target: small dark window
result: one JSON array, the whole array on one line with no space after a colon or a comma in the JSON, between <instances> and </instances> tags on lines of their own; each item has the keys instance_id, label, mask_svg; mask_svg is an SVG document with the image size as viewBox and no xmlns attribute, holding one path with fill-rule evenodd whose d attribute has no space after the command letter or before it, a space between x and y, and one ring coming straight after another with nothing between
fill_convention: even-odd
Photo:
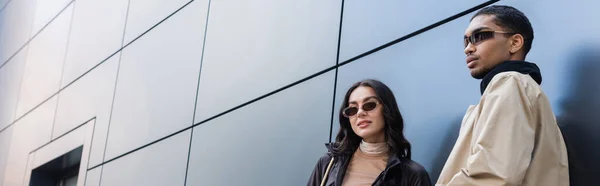
<instances>
[{"instance_id":1,"label":"small dark window","mask_svg":"<svg viewBox=\"0 0 600 186\"><path fill-rule=\"evenodd\" d=\"M36 168L32 172L29 186L76 186L77 184L78 175L81 159L83 147L81 146Z\"/></svg>"}]
</instances>

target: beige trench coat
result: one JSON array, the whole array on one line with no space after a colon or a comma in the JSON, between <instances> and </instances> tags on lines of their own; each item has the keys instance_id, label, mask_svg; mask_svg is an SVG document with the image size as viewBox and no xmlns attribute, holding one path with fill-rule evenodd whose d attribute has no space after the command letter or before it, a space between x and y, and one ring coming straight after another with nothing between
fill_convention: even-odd
<instances>
[{"instance_id":1,"label":"beige trench coat","mask_svg":"<svg viewBox=\"0 0 600 186\"><path fill-rule=\"evenodd\" d=\"M528 75L515 72L504 72L495 75L487 87L478 104L469 107L463 119L458 139L437 181L436 186L451 185L524 185L547 186L569 186L568 161L566 147L548 99L538 84Z\"/></svg>"}]
</instances>

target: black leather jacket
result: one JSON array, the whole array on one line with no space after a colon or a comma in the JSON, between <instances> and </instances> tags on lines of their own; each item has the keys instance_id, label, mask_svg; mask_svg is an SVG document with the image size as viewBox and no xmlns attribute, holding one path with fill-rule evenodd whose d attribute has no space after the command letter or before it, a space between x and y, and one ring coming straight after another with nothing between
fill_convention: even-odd
<instances>
[{"instance_id":1,"label":"black leather jacket","mask_svg":"<svg viewBox=\"0 0 600 186\"><path fill-rule=\"evenodd\" d=\"M431 182L425 169L419 164L409 159L395 155L393 155L388 158L388 162L386 167L376 179L372 185L375 186L431 186ZM327 146L330 151L320 158L315 167L307 184L307 186L319 186L329 163L332 157L335 157L334 162L331 168L325 186L341 186L347 167L352 157L353 153L335 154L332 151L330 147L333 144L327 144Z\"/></svg>"}]
</instances>

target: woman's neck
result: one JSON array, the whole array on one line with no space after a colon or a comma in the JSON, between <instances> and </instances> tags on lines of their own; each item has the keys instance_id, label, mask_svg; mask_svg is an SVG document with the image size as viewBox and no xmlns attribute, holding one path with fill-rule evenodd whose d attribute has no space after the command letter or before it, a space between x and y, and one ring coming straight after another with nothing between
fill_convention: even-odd
<instances>
[{"instance_id":1,"label":"woman's neck","mask_svg":"<svg viewBox=\"0 0 600 186\"><path fill-rule=\"evenodd\" d=\"M374 143L370 143L363 140L360 144L359 147L360 151L361 151L366 154L372 155L376 155L388 153L389 149L389 146L384 142Z\"/></svg>"}]
</instances>

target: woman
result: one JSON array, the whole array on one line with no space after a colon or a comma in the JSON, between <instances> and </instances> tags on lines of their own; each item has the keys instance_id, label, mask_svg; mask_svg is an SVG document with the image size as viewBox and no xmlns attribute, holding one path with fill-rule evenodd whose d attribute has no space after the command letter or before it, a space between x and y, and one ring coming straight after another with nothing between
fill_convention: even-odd
<instances>
[{"instance_id":1,"label":"woman","mask_svg":"<svg viewBox=\"0 0 600 186\"><path fill-rule=\"evenodd\" d=\"M431 183L428 174L422 166L411 160L411 147L403 133L403 120L392 91L380 81L368 79L356 83L347 91L339 114L340 128L336 138L336 142L326 145L329 151L318 161L307 185L312 186L325 185L329 186L356 185L398 185L402 186L409 185L429 186Z\"/></svg>"}]
</instances>

